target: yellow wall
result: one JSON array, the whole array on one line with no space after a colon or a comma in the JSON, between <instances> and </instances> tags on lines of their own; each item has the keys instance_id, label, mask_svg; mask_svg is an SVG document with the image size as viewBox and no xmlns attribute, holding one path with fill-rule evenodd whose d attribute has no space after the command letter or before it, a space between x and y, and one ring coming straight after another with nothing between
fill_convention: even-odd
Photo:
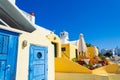
<instances>
[{"instance_id":1,"label":"yellow wall","mask_svg":"<svg viewBox=\"0 0 120 80\"><path fill-rule=\"evenodd\" d=\"M64 73L68 72L71 73L87 73L99 75L100 74L108 75L110 73L114 73L115 74L120 72L118 72L119 70L119 65L117 64L110 64L99 68L93 69L95 70L90 70L87 68L83 66L81 66L81 65L67 59L63 58L55 58L55 72L59 72Z\"/></svg>"},{"instance_id":2,"label":"yellow wall","mask_svg":"<svg viewBox=\"0 0 120 80\"><path fill-rule=\"evenodd\" d=\"M62 56L63 58L67 58L71 60L76 57L76 46L75 46L71 44L62 44L62 48L65 48L65 51L61 51Z\"/></svg>"},{"instance_id":3,"label":"yellow wall","mask_svg":"<svg viewBox=\"0 0 120 80\"><path fill-rule=\"evenodd\" d=\"M82 73L67 73L63 72L65 73L56 72L55 75L55 80L94 80L94 75Z\"/></svg>"},{"instance_id":4,"label":"yellow wall","mask_svg":"<svg viewBox=\"0 0 120 80\"><path fill-rule=\"evenodd\" d=\"M76 73L74 72L81 73L92 73L90 69L89 71L89 69L74 62L64 58L55 58L55 72L63 72Z\"/></svg>"},{"instance_id":5,"label":"yellow wall","mask_svg":"<svg viewBox=\"0 0 120 80\"><path fill-rule=\"evenodd\" d=\"M61 50L63 48L65 48L65 51L61 51L62 57L65 58L70 59L70 49L69 44L61 44L62 48L61 46Z\"/></svg>"},{"instance_id":6,"label":"yellow wall","mask_svg":"<svg viewBox=\"0 0 120 80\"><path fill-rule=\"evenodd\" d=\"M97 75L91 74L77 73L64 73L56 72L55 75L55 80L120 80L120 74L116 74L114 75L115 74L110 74L106 76L104 75Z\"/></svg>"},{"instance_id":7,"label":"yellow wall","mask_svg":"<svg viewBox=\"0 0 120 80\"><path fill-rule=\"evenodd\" d=\"M52 33L50 33L50 34L46 36L51 42L56 43L56 47L57 45L56 49L57 53L57 57L61 57L61 43L60 39L56 34Z\"/></svg>"},{"instance_id":8,"label":"yellow wall","mask_svg":"<svg viewBox=\"0 0 120 80\"><path fill-rule=\"evenodd\" d=\"M110 73L118 73L119 68L118 64L110 64L99 68L97 68L91 72L94 74L98 74L97 75L101 74L105 74L103 75Z\"/></svg>"},{"instance_id":9,"label":"yellow wall","mask_svg":"<svg viewBox=\"0 0 120 80\"><path fill-rule=\"evenodd\" d=\"M67 49L65 51L61 51L62 57L67 58L71 60L74 58L76 58L76 52L77 46L75 46L71 44L67 43L69 44L61 44L62 46L60 47L65 48ZM87 57L94 58L95 56L95 47L93 46L91 47L87 47L87 54L86 52L87 56Z\"/></svg>"},{"instance_id":10,"label":"yellow wall","mask_svg":"<svg viewBox=\"0 0 120 80\"><path fill-rule=\"evenodd\" d=\"M73 60L71 59L76 58L76 51L77 47L71 44L70 45L70 60Z\"/></svg>"},{"instance_id":11,"label":"yellow wall","mask_svg":"<svg viewBox=\"0 0 120 80\"><path fill-rule=\"evenodd\" d=\"M95 47L93 46L91 47L87 47L87 52L90 58L94 58L95 56Z\"/></svg>"},{"instance_id":12,"label":"yellow wall","mask_svg":"<svg viewBox=\"0 0 120 80\"><path fill-rule=\"evenodd\" d=\"M16 80L28 80L28 75L29 59L29 50L30 44L38 45L39 46L47 46L48 48L48 79L50 80L54 80L54 55L51 53L54 53L54 49L52 44L50 42L46 37L45 35L44 37L44 33L43 35L40 29L38 29L35 31L31 33L27 33L22 31L11 28L10 28L3 26L0 25L0 28L7 30L8 30L21 33L19 37L18 51L17 58L17 65L16 76ZM22 43L25 39L27 41L27 45L24 49L22 46Z\"/></svg>"}]
</instances>

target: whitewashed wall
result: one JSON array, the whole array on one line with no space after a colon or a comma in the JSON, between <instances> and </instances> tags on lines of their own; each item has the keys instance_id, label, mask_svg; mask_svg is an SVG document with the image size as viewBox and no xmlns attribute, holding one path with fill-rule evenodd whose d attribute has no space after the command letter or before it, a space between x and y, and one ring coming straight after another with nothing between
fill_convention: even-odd
<instances>
[{"instance_id":1,"label":"whitewashed wall","mask_svg":"<svg viewBox=\"0 0 120 80\"><path fill-rule=\"evenodd\" d=\"M48 80L54 80L54 56L53 52L54 54L54 50L53 46L43 33L44 33L45 33L45 29L44 32L41 31L41 29L38 29L31 33L29 33L22 31L11 28L10 28L3 26L0 25L0 28L3 29L15 32L21 33L19 37L18 51L17 58L17 65L16 76L16 80L28 80L28 75L29 59L29 50L30 44L34 44L40 46L47 46L48 48ZM26 40L28 45L27 46L23 48L22 46L22 42L25 40Z\"/></svg>"}]
</instances>

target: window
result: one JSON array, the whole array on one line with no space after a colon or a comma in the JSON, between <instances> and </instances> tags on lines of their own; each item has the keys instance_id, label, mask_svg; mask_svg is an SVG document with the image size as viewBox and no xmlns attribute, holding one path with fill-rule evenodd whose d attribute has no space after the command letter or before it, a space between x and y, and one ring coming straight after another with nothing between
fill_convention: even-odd
<instances>
[{"instance_id":1,"label":"window","mask_svg":"<svg viewBox=\"0 0 120 80\"><path fill-rule=\"evenodd\" d=\"M64 47L60 50L62 51L66 51L66 48Z\"/></svg>"}]
</instances>

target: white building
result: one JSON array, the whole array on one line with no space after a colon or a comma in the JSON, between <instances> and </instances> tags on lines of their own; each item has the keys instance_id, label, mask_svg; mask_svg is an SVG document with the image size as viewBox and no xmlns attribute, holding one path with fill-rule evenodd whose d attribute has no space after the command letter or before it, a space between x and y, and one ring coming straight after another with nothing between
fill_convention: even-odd
<instances>
[{"instance_id":1,"label":"white building","mask_svg":"<svg viewBox=\"0 0 120 80\"><path fill-rule=\"evenodd\" d=\"M116 55L120 56L120 48L118 47L116 47L115 50L115 55Z\"/></svg>"},{"instance_id":2,"label":"white building","mask_svg":"<svg viewBox=\"0 0 120 80\"><path fill-rule=\"evenodd\" d=\"M46 36L46 35L51 34L51 31L35 24L35 16L34 18L33 14L29 14L19 9L15 4L15 0L0 0L0 80L55 80L55 78L54 73L55 75L54 66L54 54L52 54L50 53L54 53L54 47L51 43Z\"/></svg>"},{"instance_id":3,"label":"white building","mask_svg":"<svg viewBox=\"0 0 120 80\"><path fill-rule=\"evenodd\" d=\"M114 49L101 49L101 52L102 54L111 53L114 57L115 53Z\"/></svg>"},{"instance_id":4,"label":"white building","mask_svg":"<svg viewBox=\"0 0 120 80\"><path fill-rule=\"evenodd\" d=\"M101 49L101 53L104 54L106 53L108 49Z\"/></svg>"}]
</instances>

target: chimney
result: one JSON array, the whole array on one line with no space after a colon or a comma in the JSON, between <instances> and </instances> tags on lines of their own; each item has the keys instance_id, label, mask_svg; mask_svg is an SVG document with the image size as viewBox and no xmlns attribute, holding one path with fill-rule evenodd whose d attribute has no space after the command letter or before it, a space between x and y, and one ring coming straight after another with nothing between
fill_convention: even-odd
<instances>
[{"instance_id":1,"label":"chimney","mask_svg":"<svg viewBox=\"0 0 120 80\"><path fill-rule=\"evenodd\" d=\"M34 12L31 12L30 15L30 21L33 23L35 23L35 19Z\"/></svg>"},{"instance_id":2,"label":"chimney","mask_svg":"<svg viewBox=\"0 0 120 80\"><path fill-rule=\"evenodd\" d=\"M60 39L62 44L70 43L69 42L69 36L68 32L64 31L60 33Z\"/></svg>"},{"instance_id":3,"label":"chimney","mask_svg":"<svg viewBox=\"0 0 120 80\"><path fill-rule=\"evenodd\" d=\"M34 16L34 12L31 12L30 15L33 16Z\"/></svg>"}]
</instances>

